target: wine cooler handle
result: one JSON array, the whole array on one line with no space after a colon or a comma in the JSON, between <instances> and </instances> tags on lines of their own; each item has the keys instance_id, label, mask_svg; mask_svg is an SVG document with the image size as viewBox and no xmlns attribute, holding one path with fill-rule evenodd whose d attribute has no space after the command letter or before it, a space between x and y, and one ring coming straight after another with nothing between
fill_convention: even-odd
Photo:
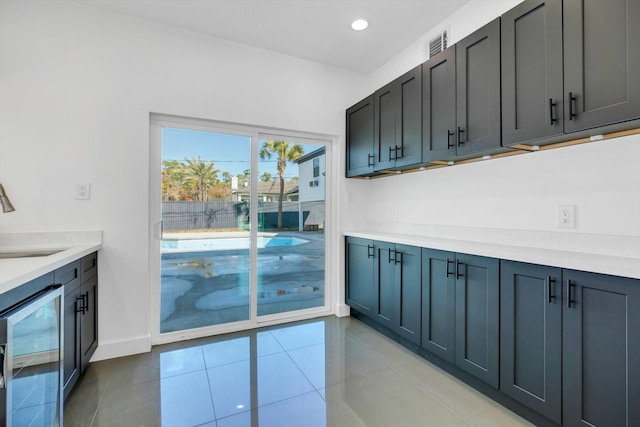
<instances>
[{"instance_id":1,"label":"wine cooler handle","mask_svg":"<svg viewBox=\"0 0 640 427\"><path fill-rule=\"evenodd\" d=\"M2 389L6 388L6 384L5 375L8 369L7 366L7 362L8 358L6 356L6 352L7 346L7 344L0 345L0 389Z\"/></svg>"}]
</instances>

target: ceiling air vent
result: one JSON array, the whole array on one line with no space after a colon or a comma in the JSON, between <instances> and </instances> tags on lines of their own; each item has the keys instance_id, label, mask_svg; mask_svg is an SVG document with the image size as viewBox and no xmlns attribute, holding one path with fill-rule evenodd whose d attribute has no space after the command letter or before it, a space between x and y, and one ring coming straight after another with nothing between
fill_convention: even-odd
<instances>
[{"instance_id":1,"label":"ceiling air vent","mask_svg":"<svg viewBox=\"0 0 640 427\"><path fill-rule=\"evenodd\" d=\"M448 33L446 29L439 34L435 37L431 39L426 47L427 55L427 59L432 57L438 53L441 52L447 48Z\"/></svg>"}]
</instances>

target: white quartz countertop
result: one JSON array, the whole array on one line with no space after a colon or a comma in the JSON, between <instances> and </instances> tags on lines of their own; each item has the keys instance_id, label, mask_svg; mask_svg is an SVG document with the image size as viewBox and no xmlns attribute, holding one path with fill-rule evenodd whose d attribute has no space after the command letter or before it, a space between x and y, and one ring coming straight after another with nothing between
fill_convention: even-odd
<instances>
[{"instance_id":1,"label":"white quartz countertop","mask_svg":"<svg viewBox=\"0 0 640 427\"><path fill-rule=\"evenodd\" d=\"M446 239L439 237L435 237L366 231L346 231L343 235L361 238L455 252L530 263L626 277L640 279L640 257L624 256L590 253L577 251L523 246L476 241L468 241L457 239Z\"/></svg>"},{"instance_id":2,"label":"white quartz countertop","mask_svg":"<svg viewBox=\"0 0 640 427\"><path fill-rule=\"evenodd\" d=\"M60 252L47 256L0 259L0 294L8 291L54 270L93 252L101 248L102 244L102 231L83 231L81 232L50 232L28 233L0 233L0 252L20 251L61 250Z\"/></svg>"}]
</instances>

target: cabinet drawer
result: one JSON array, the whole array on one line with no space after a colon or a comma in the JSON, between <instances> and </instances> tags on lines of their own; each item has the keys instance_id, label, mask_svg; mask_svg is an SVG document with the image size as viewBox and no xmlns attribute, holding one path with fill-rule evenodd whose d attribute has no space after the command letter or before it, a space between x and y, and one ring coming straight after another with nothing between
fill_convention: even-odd
<instances>
[{"instance_id":1,"label":"cabinet drawer","mask_svg":"<svg viewBox=\"0 0 640 427\"><path fill-rule=\"evenodd\" d=\"M76 260L64 266L59 268L54 271L54 283L65 287L65 296L67 295L80 285L80 261Z\"/></svg>"},{"instance_id":2,"label":"cabinet drawer","mask_svg":"<svg viewBox=\"0 0 640 427\"><path fill-rule=\"evenodd\" d=\"M80 275L81 283L85 283L85 282L93 277L97 275L97 253L95 252L91 254L84 257L80 260Z\"/></svg>"}]
</instances>

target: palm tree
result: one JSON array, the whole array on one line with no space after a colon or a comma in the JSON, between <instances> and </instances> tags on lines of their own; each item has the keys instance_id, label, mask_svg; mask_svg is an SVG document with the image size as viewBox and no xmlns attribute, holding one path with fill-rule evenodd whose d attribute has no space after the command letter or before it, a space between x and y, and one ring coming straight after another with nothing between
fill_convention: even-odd
<instances>
[{"instance_id":1,"label":"palm tree","mask_svg":"<svg viewBox=\"0 0 640 427\"><path fill-rule=\"evenodd\" d=\"M218 180L217 174L220 170L214 169L214 163L210 161L202 161L199 155L197 161L194 156L190 159L184 158L187 163L186 168L186 176L196 181L196 187L199 193L200 200L204 201L208 199L208 191L209 187L216 184Z\"/></svg>"},{"instance_id":2,"label":"palm tree","mask_svg":"<svg viewBox=\"0 0 640 427\"><path fill-rule=\"evenodd\" d=\"M267 172L264 172L261 176L260 178L262 182L269 182L272 180L272 176L271 173Z\"/></svg>"},{"instance_id":3,"label":"palm tree","mask_svg":"<svg viewBox=\"0 0 640 427\"><path fill-rule=\"evenodd\" d=\"M277 166L280 182L280 195L278 203L277 229L282 229L282 204L284 189L284 179L287 162L293 162L303 156L304 150L302 146L298 144L289 145L289 143L285 141L279 141L269 140L264 142L260 151L260 158L264 160L272 157L273 154L278 156Z\"/></svg>"}]
</instances>

